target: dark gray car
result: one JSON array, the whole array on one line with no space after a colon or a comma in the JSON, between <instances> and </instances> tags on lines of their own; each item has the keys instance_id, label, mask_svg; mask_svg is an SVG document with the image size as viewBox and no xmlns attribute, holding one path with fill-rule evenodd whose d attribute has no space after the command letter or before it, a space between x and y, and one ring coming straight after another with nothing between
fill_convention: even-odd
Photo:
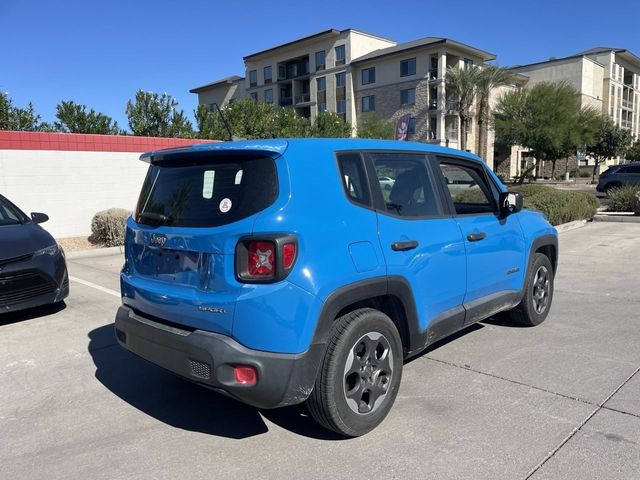
<instances>
[{"instance_id":1,"label":"dark gray car","mask_svg":"<svg viewBox=\"0 0 640 480\"><path fill-rule=\"evenodd\" d=\"M62 301L69 293L69 282L64 253L51 235L37 224L48 221L48 216L41 213L32 213L30 217L0 194L0 318L2 313L19 310Z\"/></svg>"},{"instance_id":2,"label":"dark gray car","mask_svg":"<svg viewBox=\"0 0 640 480\"><path fill-rule=\"evenodd\" d=\"M607 192L611 189L633 184L640 185L640 162L635 162L631 163L612 166L600 175L599 182L596 188L598 192Z\"/></svg>"}]
</instances>

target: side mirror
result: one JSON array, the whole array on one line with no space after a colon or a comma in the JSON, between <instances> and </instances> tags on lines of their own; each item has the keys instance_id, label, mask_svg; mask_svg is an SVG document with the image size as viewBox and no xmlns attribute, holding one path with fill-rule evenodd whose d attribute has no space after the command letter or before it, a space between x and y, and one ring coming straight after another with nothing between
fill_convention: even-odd
<instances>
[{"instance_id":1,"label":"side mirror","mask_svg":"<svg viewBox=\"0 0 640 480\"><path fill-rule=\"evenodd\" d=\"M523 197L522 193L518 192L501 192L499 198L500 213L503 218L507 216L521 211L523 207Z\"/></svg>"},{"instance_id":2,"label":"side mirror","mask_svg":"<svg viewBox=\"0 0 640 480\"><path fill-rule=\"evenodd\" d=\"M49 218L47 214L36 212L32 212L31 214L31 218L34 223L37 224L43 223L49 220Z\"/></svg>"}]
</instances>

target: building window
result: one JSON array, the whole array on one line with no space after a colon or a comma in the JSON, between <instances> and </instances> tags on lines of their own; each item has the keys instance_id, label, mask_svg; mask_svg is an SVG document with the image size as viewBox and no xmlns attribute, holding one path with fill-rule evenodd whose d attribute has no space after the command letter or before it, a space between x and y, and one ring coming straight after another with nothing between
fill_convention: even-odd
<instances>
[{"instance_id":1,"label":"building window","mask_svg":"<svg viewBox=\"0 0 640 480\"><path fill-rule=\"evenodd\" d=\"M407 133L410 134L415 134L416 123L416 119L415 117L411 117L409 120L408 128Z\"/></svg>"},{"instance_id":2,"label":"building window","mask_svg":"<svg viewBox=\"0 0 640 480\"><path fill-rule=\"evenodd\" d=\"M335 46L335 64L336 66L345 64L345 45Z\"/></svg>"},{"instance_id":3,"label":"building window","mask_svg":"<svg viewBox=\"0 0 640 480\"><path fill-rule=\"evenodd\" d=\"M257 101L258 99L258 93L256 92L252 92L250 93L250 97L253 101Z\"/></svg>"},{"instance_id":4,"label":"building window","mask_svg":"<svg viewBox=\"0 0 640 480\"><path fill-rule=\"evenodd\" d=\"M340 72L342 73L338 73L335 75L336 79L336 87L344 87L346 84L346 73L344 72Z\"/></svg>"},{"instance_id":5,"label":"building window","mask_svg":"<svg viewBox=\"0 0 640 480\"><path fill-rule=\"evenodd\" d=\"M325 59L326 55L324 50L315 53L315 70L318 71L324 70L326 68Z\"/></svg>"},{"instance_id":6,"label":"building window","mask_svg":"<svg viewBox=\"0 0 640 480\"><path fill-rule=\"evenodd\" d=\"M367 112L374 111L375 109L375 97L373 96L366 96L361 99L362 100L361 107L362 112Z\"/></svg>"},{"instance_id":7,"label":"building window","mask_svg":"<svg viewBox=\"0 0 640 480\"><path fill-rule=\"evenodd\" d=\"M336 112L340 114L342 114L346 113L346 100L337 100L336 105Z\"/></svg>"},{"instance_id":8,"label":"building window","mask_svg":"<svg viewBox=\"0 0 640 480\"><path fill-rule=\"evenodd\" d=\"M272 68L271 66L267 66L263 68L264 79L264 83L267 84L272 83Z\"/></svg>"},{"instance_id":9,"label":"building window","mask_svg":"<svg viewBox=\"0 0 640 480\"><path fill-rule=\"evenodd\" d=\"M327 108L327 107L326 103L318 103L318 113L321 113L326 112Z\"/></svg>"},{"instance_id":10,"label":"building window","mask_svg":"<svg viewBox=\"0 0 640 480\"><path fill-rule=\"evenodd\" d=\"M265 102L272 103L273 103L273 91L272 89L268 89L264 91L265 98Z\"/></svg>"},{"instance_id":11,"label":"building window","mask_svg":"<svg viewBox=\"0 0 640 480\"><path fill-rule=\"evenodd\" d=\"M249 79L250 87L254 87L257 86L257 70L251 70L249 73Z\"/></svg>"},{"instance_id":12,"label":"building window","mask_svg":"<svg viewBox=\"0 0 640 480\"><path fill-rule=\"evenodd\" d=\"M469 68L473 67L474 63L472 59L466 58L464 58L464 66L465 68Z\"/></svg>"},{"instance_id":13,"label":"building window","mask_svg":"<svg viewBox=\"0 0 640 480\"><path fill-rule=\"evenodd\" d=\"M316 79L317 87L317 92L326 91L326 78L324 77L320 77Z\"/></svg>"},{"instance_id":14,"label":"building window","mask_svg":"<svg viewBox=\"0 0 640 480\"><path fill-rule=\"evenodd\" d=\"M412 58L410 59L404 60L400 62L400 76L408 76L416 74L416 58Z\"/></svg>"},{"instance_id":15,"label":"building window","mask_svg":"<svg viewBox=\"0 0 640 480\"><path fill-rule=\"evenodd\" d=\"M411 105L415 104L415 88L411 88L413 89L409 89L401 90L400 94L401 96L401 105Z\"/></svg>"},{"instance_id":16,"label":"building window","mask_svg":"<svg viewBox=\"0 0 640 480\"><path fill-rule=\"evenodd\" d=\"M372 68L363 69L362 72L362 77L361 81L362 85L371 84L371 83L375 83L375 67L370 67Z\"/></svg>"}]
</instances>

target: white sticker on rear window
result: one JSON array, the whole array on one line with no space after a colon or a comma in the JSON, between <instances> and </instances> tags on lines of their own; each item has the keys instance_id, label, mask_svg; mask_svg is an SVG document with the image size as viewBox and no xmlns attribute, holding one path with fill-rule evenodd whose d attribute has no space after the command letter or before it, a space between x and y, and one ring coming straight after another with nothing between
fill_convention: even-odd
<instances>
[{"instance_id":1,"label":"white sticker on rear window","mask_svg":"<svg viewBox=\"0 0 640 480\"><path fill-rule=\"evenodd\" d=\"M223 198L220 202L219 206L219 210L223 213L224 213L228 212L231 208L232 207L232 203L230 199L228 198Z\"/></svg>"},{"instance_id":2,"label":"white sticker on rear window","mask_svg":"<svg viewBox=\"0 0 640 480\"><path fill-rule=\"evenodd\" d=\"M207 199L211 199L213 195L214 182L215 178L215 170L205 170L203 178L203 189L202 194L203 198Z\"/></svg>"}]
</instances>

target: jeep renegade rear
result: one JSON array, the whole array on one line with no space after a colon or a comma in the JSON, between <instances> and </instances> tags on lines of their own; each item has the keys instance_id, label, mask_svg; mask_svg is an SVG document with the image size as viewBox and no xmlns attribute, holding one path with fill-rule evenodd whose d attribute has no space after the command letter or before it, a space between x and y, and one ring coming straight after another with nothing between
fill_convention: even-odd
<instances>
[{"instance_id":1,"label":"jeep renegade rear","mask_svg":"<svg viewBox=\"0 0 640 480\"><path fill-rule=\"evenodd\" d=\"M180 376L260 408L273 408L307 401L310 413L321 425L347 436L360 436L377 426L392 408L400 383L404 361L439 339L502 311L522 325L536 325L545 320L550 308L557 257L557 233L539 213L520 210L523 202L517 194L508 194L492 172L475 156L454 150L404 142L320 139L316 140L270 140L218 143L154 152L141 156L150 164L135 213L127 222L125 262L121 275L122 304L116 316L116 335L122 347Z\"/></svg>"}]
</instances>

